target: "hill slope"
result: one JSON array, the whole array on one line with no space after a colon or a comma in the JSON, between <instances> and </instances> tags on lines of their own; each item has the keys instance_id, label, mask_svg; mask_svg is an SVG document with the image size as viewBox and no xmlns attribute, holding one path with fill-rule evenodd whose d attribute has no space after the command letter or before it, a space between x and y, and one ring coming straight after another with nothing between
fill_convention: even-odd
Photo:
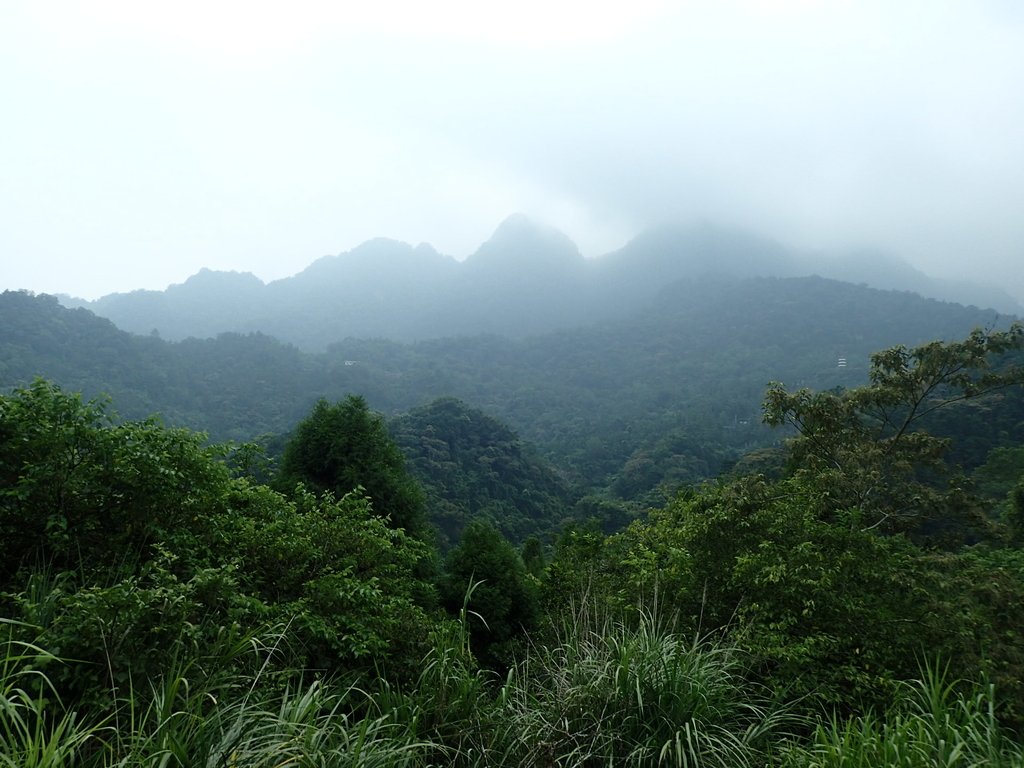
<instances>
[{"instance_id":1,"label":"hill slope","mask_svg":"<svg viewBox=\"0 0 1024 768\"><path fill-rule=\"evenodd\" d=\"M438 529L442 546L447 548L458 541L465 526L471 519L486 518L510 540L519 543L531 534L559 530L570 515L577 497L566 482L505 424L453 398L442 398L398 417L391 423L392 434L408 459L410 472L426 490L431 517Z\"/></svg>"},{"instance_id":2,"label":"hill slope","mask_svg":"<svg viewBox=\"0 0 1024 768\"><path fill-rule=\"evenodd\" d=\"M751 278L707 277L673 283L638 312L591 326L520 339L485 336L438 339L408 344L382 340L346 340L319 354L308 354L261 334L226 334L214 339L171 342L126 333L84 311L63 309L51 298L6 292L0 302L0 386L14 386L41 374L89 395L110 391L126 417L160 412L169 423L207 430L214 439L244 440L263 433L287 433L320 396L338 400L349 392L363 394L374 408L394 415L450 395L504 423L539 450L585 492L606 492L624 499L655 499L660 485L671 487L715 476L746 452L776 442L781 436L760 425L760 399L769 380L820 389L863 383L870 353L888 346L962 337L974 327L996 327L1002 322L996 313L817 278ZM1000 431L980 440L972 455L982 457L990 444L1016 445L1024 441L1024 424L1010 416L999 419Z\"/></svg>"}]
</instances>

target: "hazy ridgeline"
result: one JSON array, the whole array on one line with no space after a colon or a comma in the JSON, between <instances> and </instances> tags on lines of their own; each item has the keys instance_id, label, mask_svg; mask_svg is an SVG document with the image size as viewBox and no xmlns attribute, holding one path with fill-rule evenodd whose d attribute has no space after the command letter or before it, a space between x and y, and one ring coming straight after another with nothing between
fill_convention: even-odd
<instances>
[{"instance_id":1,"label":"hazy ridgeline","mask_svg":"<svg viewBox=\"0 0 1024 768\"><path fill-rule=\"evenodd\" d=\"M517 215L506 220L488 241L462 263L440 254L424 243L417 247L387 239L371 240L349 252L321 258L295 276L265 284L249 273L203 271L164 291L141 291L109 295L92 302L63 297L68 306L84 306L131 332L145 335L155 330L165 339L210 338L224 332L261 332L309 351L320 351L345 338L385 338L407 342L442 337L489 333L517 338L621 319L642 310L677 281L712 276L733 278L822 276L888 290L914 291L923 296L1020 314L1024 308L1001 289L933 279L890 254L861 252L838 255L809 254L751 234L706 225L691 227L667 226L643 232L618 251L586 260L567 236Z\"/></svg>"}]
</instances>

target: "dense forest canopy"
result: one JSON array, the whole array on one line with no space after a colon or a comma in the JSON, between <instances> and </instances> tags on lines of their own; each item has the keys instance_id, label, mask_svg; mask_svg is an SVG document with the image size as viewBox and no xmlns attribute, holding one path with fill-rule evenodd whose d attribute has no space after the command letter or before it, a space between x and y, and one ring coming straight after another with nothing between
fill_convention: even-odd
<instances>
[{"instance_id":1,"label":"dense forest canopy","mask_svg":"<svg viewBox=\"0 0 1024 768\"><path fill-rule=\"evenodd\" d=\"M344 339L322 354L308 354L257 333L169 343L152 336L132 336L83 310L64 310L52 299L11 292L0 295L0 384L25 385L40 374L89 396L112 393L122 416L141 418L157 412L170 424L206 431L212 439L243 441L290 432L321 396L336 401L350 394L363 395L371 407L391 416L452 396L508 425L585 494L600 493L621 501L663 502L673 487L714 477L754 449L772 445L779 437L759 423L763 388L772 380L823 390L865 382L871 353L897 343L915 345L935 338L956 339L976 327L1005 327L1006 321L995 313L817 278L741 279L711 277L669 285L640 311L591 327L514 340L484 335L430 340L411 344L382 340ZM992 422L1001 425L995 444L1012 448L1022 440L1014 398L993 406ZM967 456L974 465L984 462L991 440L983 435Z\"/></svg>"},{"instance_id":2,"label":"dense forest canopy","mask_svg":"<svg viewBox=\"0 0 1024 768\"><path fill-rule=\"evenodd\" d=\"M445 547L455 544L469 521L484 518L512 542L521 543L532 535L555 533L576 514L574 508L578 495L567 481L501 422L453 398L442 398L398 417L392 424L392 434L407 458L409 471L425 489L430 516Z\"/></svg>"}]
</instances>

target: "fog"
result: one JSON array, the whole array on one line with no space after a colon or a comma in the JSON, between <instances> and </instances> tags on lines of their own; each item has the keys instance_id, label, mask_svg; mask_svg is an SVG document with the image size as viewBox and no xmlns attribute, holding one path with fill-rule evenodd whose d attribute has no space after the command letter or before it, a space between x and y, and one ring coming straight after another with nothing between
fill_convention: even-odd
<instances>
[{"instance_id":1,"label":"fog","mask_svg":"<svg viewBox=\"0 0 1024 768\"><path fill-rule=\"evenodd\" d=\"M710 220L755 231L808 250L882 249L897 254L931 275L994 282L1024 301L1024 96L1024 11L1017 0L915 1L709 0L705 2L519 2L494 10L473 2L379 2L358 10L332 3L181 2L162 5L99 1L0 5L0 87L5 113L0 125L0 286L94 297L114 291L164 287L204 268L250 271L266 281L293 274L320 256L347 250L376 235L427 243L460 259L472 252L508 214L519 211L564 230L589 257L617 248L646 226L666 221Z\"/></svg>"}]
</instances>

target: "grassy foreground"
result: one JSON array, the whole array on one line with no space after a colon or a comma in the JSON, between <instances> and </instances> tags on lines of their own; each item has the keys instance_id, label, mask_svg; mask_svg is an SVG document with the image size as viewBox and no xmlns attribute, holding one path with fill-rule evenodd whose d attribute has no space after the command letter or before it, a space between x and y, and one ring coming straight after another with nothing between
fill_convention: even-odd
<instances>
[{"instance_id":1,"label":"grassy foreground","mask_svg":"<svg viewBox=\"0 0 1024 768\"><path fill-rule=\"evenodd\" d=\"M26 628L4 621L7 636L0 665L0 766L27 768L142 766L158 768L385 766L650 766L1024 766L1024 753L996 724L992 686L954 684L937 667L926 667L919 679L907 684L889 711L841 722L824 716L815 724L792 714L743 678L739 655L730 647L684 639L650 614L629 622L596 617L588 610L568 615L546 644L533 646L502 680L475 667L464 626L453 622L437 633L417 680L404 691L370 679L357 683L312 679L301 674L263 679L216 672L217 664L171 661L163 678L145 681L112 698L105 713L89 711L62 700L44 670L60 661L34 644L16 640L14 631ZM253 639L230 652L273 656L274 647Z\"/></svg>"}]
</instances>

